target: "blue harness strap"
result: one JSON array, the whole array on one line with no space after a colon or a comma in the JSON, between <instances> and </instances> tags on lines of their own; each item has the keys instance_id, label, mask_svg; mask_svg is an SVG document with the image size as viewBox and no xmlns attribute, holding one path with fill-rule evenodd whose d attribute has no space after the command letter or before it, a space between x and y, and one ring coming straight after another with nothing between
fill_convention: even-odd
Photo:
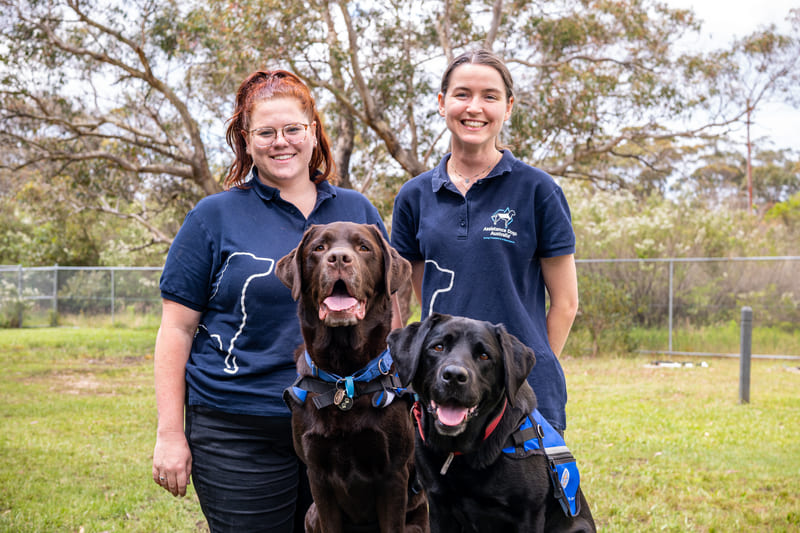
<instances>
[{"instance_id":1,"label":"blue harness strap","mask_svg":"<svg viewBox=\"0 0 800 533\"><path fill-rule=\"evenodd\" d=\"M349 395L353 392L353 382L368 382L382 375L386 375L390 370L393 360L388 348L377 357L371 361L363 368L351 376L341 377L336 374L327 372L317 367L313 362L307 351L304 354L307 363L311 369L312 375L321 379L327 382L337 382L344 381L346 384L346 390Z\"/></svg>"},{"instance_id":2,"label":"blue harness strap","mask_svg":"<svg viewBox=\"0 0 800 533\"><path fill-rule=\"evenodd\" d=\"M504 448L503 452L515 458L522 458L537 454L544 454L548 461L550 477L554 487L555 495L566 515L573 517L577 515L580 510L577 494L580 484L580 474L575 460L561 435L546 420L536 408L532 413L526 417L520 426L511 437L512 444Z\"/></svg>"},{"instance_id":3,"label":"blue harness strap","mask_svg":"<svg viewBox=\"0 0 800 533\"><path fill-rule=\"evenodd\" d=\"M406 389L402 387L397 373L390 373L393 360L388 348L354 375L344 377L326 371L316 366L307 351L304 355L311 372L311 376L299 376L293 385L284 391L284 401L290 399L299 404L304 404L310 391L319 394L313 398L316 407L321 408L333 403L345 411L352 405L352 400L361 395L373 393L372 403L374 407L387 407L396 396L404 394Z\"/></svg>"}]
</instances>

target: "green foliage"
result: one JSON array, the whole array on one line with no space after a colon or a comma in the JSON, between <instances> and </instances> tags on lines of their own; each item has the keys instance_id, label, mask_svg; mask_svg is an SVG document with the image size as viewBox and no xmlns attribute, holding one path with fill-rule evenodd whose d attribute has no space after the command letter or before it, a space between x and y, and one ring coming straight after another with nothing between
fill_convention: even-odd
<instances>
[{"instance_id":1,"label":"green foliage","mask_svg":"<svg viewBox=\"0 0 800 533\"><path fill-rule=\"evenodd\" d=\"M18 328L22 326L25 314L30 307L29 302L24 299L19 293L18 287L6 279L0 278L0 329L5 328Z\"/></svg>"},{"instance_id":2,"label":"green foliage","mask_svg":"<svg viewBox=\"0 0 800 533\"><path fill-rule=\"evenodd\" d=\"M617 286L608 275L592 271L590 267L581 267L579 273L580 309L574 325L575 331L585 330L588 334L592 357L597 357L600 353L621 352L629 352L634 348L630 342L629 331L633 324L632 301L630 292L624 287Z\"/></svg>"},{"instance_id":3,"label":"green foliage","mask_svg":"<svg viewBox=\"0 0 800 533\"><path fill-rule=\"evenodd\" d=\"M676 188L689 199L699 197L705 204L713 207L721 205L747 209L747 165L745 155L739 151L733 151L718 148L702 156L700 165L689 175L676 180ZM760 211L777 203L786 201L800 190L800 161L796 152L788 150L755 149L751 160L752 171L753 202Z\"/></svg>"},{"instance_id":4,"label":"green foliage","mask_svg":"<svg viewBox=\"0 0 800 533\"><path fill-rule=\"evenodd\" d=\"M795 282L800 266L797 261L774 262L680 261L681 258L716 258L796 255L798 239L790 228L765 221L724 205L713 210L698 204L677 203L654 196L642 203L627 191L585 193L585 189L569 183L564 186L570 203L576 235L580 299L580 310L574 328L575 340L593 354L610 350L623 351L637 345L630 338L631 327L666 327L668 318L669 286L669 266L663 259L678 258L673 265L673 306L675 323L682 327L709 327L737 319L740 308L746 304L753 308L761 326L781 328L789 332L797 332L799 293ZM613 263L587 263L582 260L623 259L629 261ZM643 262L635 259L661 261Z\"/></svg>"},{"instance_id":5,"label":"green foliage","mask_svg":"<svg viewBox=\"0 0 800 533\"><path fill-rule=\"evenodd\" d=\"M72 187L67 180L54 180L50 183L28 182L0 197L0 264L22 264L26 266L97 266L101 265L150 266L162 264L166 246L152 243L146 229L118 216L123 211L131 213L133 208L120 207L117 213L107 213L94 209L83 209L70 202L52 202L53 198L63 198ZM159 216L171 231L176 232L185 214L165 206Z\"/></svg>"},{"instance_id":6,"label":"green foliage","mask_svg":"<svg viewBox=\"0 0 800 533\"><path fill-rule=\"evenodd\" d=\"M800 191L783 202L779 202L770 208L765 215L765 220L779 224L786 228L787 233L794 242L800 242Z\"/></svg>"},{"instance_id":7,"label":"green foliage","mask_svg":"<svg viewBox=\"0 0 800 533\"><path fill-rule=\"evenodd\" d=\"M675 201L653 196L642 202L628 191L590 192L585 186L566 181L563 186L570 204L578 246L577 257L587 259L618 258L716 257L775 255L795 255L797 242L788 239L787 227L766 223L755 216L745 215L738 209L722 206L711 209L699 202Z\"/></svg>"}]
</instances>

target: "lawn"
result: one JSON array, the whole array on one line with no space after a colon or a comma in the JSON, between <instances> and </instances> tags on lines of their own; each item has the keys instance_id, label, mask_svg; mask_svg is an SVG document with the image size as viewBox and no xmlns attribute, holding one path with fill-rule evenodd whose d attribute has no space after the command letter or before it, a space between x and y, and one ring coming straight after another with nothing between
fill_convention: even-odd
<instances>
[{"instance_id":1,"label":"lawn","mask_svg":"<svg viewBox=\"0 0 800 533\"><path fill-rule=\"evenodd\" d=\"M698 531L703 532L800 532L800 372L797 361L753 360L750 405L738 404L738 360L707 358L708 367L676 368L647 368L652 358L607 356L594 359L566 357L562 358L569 385L567 441L579 462L583 484L600 530L614 532ZM0 330L0 361L5 369L0 379L0 531L27 532L194 532L207 530L193 492L183 499L175 499L153 483L150 472L156 419L152 382L152 352L155 330L107 328Z\"/></svg>"}]
</instances>

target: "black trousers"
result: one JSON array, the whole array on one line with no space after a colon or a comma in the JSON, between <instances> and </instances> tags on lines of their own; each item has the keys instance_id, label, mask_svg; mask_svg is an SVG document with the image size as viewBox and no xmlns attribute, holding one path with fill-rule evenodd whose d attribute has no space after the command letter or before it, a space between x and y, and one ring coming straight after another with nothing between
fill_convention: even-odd
<instances>
[{"instance_id":1,"label":"black trousers","mask_svg":"<svg viewBox=\"0 0 800 533\"><path fill-rule=\"evenodd\" d=\"M299 460L293 449L290 418L231 414L197 406L188 406L186 414L186 434L192 454L192 481L211 533L248 533L253 532L286 533L302 533L304 515L312 500L304 463Z\"/></svg>"}]
</instances>

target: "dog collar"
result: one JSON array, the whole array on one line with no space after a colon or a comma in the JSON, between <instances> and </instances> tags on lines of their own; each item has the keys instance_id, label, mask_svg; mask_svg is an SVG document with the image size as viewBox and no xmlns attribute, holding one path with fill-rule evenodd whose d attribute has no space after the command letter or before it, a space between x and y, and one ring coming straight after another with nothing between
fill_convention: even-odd
<instances>
[{"instance_id":1,"label":"dog collar","mask_svg":"<svg viewBox=\"0 0 800 533\"><path fill-rule=\"evenodd\" d=\"M425 443L425 437L422 422L422 404L416 400L412 407L412 411L421 440ZM507 405L507 399L504 399L504 403L500 413L488 424L484 432L483 440L485 441L495 430L499 424L505 412ZM445 475L455 455L462 455L462 452L450 452L440 472L441 475Z\"/></svg>"},{"instance_id":2,"label":"dog collar","mask_svg":"<svg viewBox=\"0 0 800 533\"><path fill-rule=\"evenodd\" d=\"M352 398L354 393L354 382L368 382L382 375L388 375L393 362L389 349L387 348L377 357L371 361L363 368L351 376L342 377L336 374L328 372L319 368L315 365L307 351L304 352L305 359L311 370L312 376L319 378L324 381L333 383L344 382L346 392L348 397Z\"/></svg>"}]
</instances>

